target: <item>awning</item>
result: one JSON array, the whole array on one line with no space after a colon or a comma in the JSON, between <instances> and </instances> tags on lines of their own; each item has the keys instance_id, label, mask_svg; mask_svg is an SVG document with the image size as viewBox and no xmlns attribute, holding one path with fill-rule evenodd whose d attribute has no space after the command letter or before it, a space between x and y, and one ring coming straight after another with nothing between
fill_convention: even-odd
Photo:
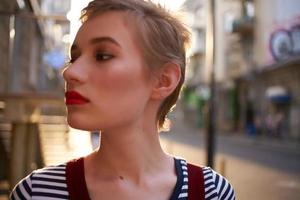
<instances>
[{"instance_id":1,"label":"awning","mask_svg":"<svg viewBox=\"0 0 300 200\"><path fill-rule=\"evenodd\" d=\"M267 87L266 94L267 98L271 101L275 103L289 103L291 100L291 96L286 88L285 88L281 86L272 86L268 88Z\"/></svg>"}]
</instances>

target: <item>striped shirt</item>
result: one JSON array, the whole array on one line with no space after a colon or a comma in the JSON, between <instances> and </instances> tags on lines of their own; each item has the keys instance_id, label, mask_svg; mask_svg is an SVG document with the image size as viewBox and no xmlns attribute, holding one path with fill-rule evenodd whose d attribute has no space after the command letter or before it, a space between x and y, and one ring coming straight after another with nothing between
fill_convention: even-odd
<instances>
[{"instance_id":1,"label":"striped shirt","mask_svg":"<svg viewBox=\"0 0 300 200\"><path fill-rule=\"evenodd\" d=\"M69 199L69 195L67 187L66 176L66 164L60 165L47 167L34 171L18 183L13 190L11 194L10 199L15 200L23 200L27 199L38 200L64 200ZM203 167L205 195L206 200L235 200L234 190L226 179L220 175L210 168L206 167ZM174 191L171 196L170 200L188 200L188 177L187 162L182 159L175 158L175 163L177 175L177 180Z\"/></svg>"}]
</instances>

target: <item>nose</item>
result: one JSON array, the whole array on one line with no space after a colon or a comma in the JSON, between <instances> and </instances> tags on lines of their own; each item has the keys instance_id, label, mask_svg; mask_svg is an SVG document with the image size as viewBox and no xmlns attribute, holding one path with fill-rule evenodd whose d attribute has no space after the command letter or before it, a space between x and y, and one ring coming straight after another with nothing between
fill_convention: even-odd
<instances>
[{"instance_id":1,"label":"nose","mask_svg":"<svg viewBox=\"0 0 300 200\"><path fill-rule=\"evenodd\" d=\"M66 83L71 84L83 84L86 79L86 71L77 63L71 63L63 70L62 74L64 79L65 79Z\"/></svg>"}]
</instances>

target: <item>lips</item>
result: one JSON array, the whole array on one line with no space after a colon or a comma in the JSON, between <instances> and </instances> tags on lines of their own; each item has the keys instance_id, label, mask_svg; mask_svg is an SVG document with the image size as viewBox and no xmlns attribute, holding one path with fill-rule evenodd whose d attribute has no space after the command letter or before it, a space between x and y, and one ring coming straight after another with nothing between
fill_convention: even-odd
<instances>
[{"instance_id":1,"label":"lips","mask_svg":"<svg viewBox=\"0 0 300 200\"><path fill-rule=\"evenodd\" d=\"M80 105L85 104L89 102L89 100L78 93L79 92L73 91L67 91L65 94L65 99L66 105Z\"/></svg>"}]
</instances>

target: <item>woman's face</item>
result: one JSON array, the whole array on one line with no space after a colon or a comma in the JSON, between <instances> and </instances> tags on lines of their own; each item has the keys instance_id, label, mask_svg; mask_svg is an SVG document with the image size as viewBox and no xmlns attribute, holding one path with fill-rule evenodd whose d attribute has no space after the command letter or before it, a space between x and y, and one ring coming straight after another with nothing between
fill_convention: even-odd
<instances>
[{"instance_id":1,"label":"woman's face","mask_svg":"<svg viewBox=\"0 0 300 200\"><path fill-rule=\"evenodd\" d=\"M68 114L67 117L70 126L78 129L89 130L103 130L116 127L120 127L138 122L143 116L147 104L151 94L152 83L150 74L143 59L142 53L134 36L130 22L126 19L125 14L121 12L108 12L92 18L82 25L77 34L74 42L71 48L71 63L65 70L63 74L66 84L66 101Z\"/></svg>"}]
</instances>

